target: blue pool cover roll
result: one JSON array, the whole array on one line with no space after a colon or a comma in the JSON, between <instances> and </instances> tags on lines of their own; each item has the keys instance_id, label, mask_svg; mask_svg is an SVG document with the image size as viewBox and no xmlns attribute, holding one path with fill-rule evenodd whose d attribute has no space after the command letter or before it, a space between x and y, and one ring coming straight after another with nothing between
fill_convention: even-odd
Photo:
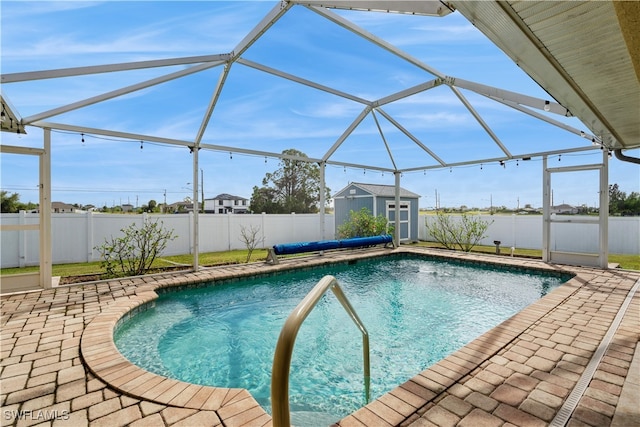
<instances>
[{"instance_id":1,"label":"blue pool cover roll","mask_svg":"<svg viewBox=\"0 0 640 427\"><path fill-rule=\"evenodd\" d=\"M338 240L330 240L281 244L274 245L273 248L276 255L280 255L327 250L342 248L350 248L390 243L392 242L392 235L378 235L380 236L364 237L360 237Z\"/></svg>"},{"instance_id":2,"label":"blue pool cover roll","mask_svg":"<svg viewBox=\"0 0 640 427\"><path fill-rule=\"evenodd\" d=\"M391 243L392 239L391 235L378 235L380 236L363 237L359 237L340 240L340 248L351 248L356 247L369 246L381 244Z\"/></svg>"},{"instance_id":3,"label":"blue pool cover roll","mask_svg":"<svg viewBox=\"0 0 640 427\"><path fill-rule=\"evenodd\" d=\"M273 248L276 255L292 254L306 252L327 250L339 248L339 240L327 240L325 241L299 242L295 243L281 244L274 245Z\"/></svg>"}]
</instances>

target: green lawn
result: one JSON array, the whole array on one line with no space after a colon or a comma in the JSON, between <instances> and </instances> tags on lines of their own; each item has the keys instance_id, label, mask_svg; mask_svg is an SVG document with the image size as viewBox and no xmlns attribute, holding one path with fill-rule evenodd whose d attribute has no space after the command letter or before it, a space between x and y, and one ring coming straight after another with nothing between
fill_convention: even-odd
<instances>
[{"instance_id":1,"label":"green lawn","mask_svg":"<svg viewBox=\"0 0 640 427\"><path fill-rule=\"evenodd\" d=\"M199 265L208 266L244 263L247 256L247 250L235 250L231 251L203 253L199 257ZM102 273L99 261L89 263L59 264L52 267L53 276L63 277L96 274ZM154 262L153 267L160 268L181 265L188 269L192 264L192 255L179 255L162 257ZM640 255L626 255L610 254L609 263L618 263L622 269L640 270ZM39 266L20 268L4 268L0 270L0 275L5 275L38 272ZM514 255L536 258L541 258L541 250L515 249ZM267 253L266 249L257 249L252 253L251 262L260 261L266 259ZM488 253L495 254L495 246L475 246L471 252ZM421 242L416 245L436 248L443 247L439 243ZM510 248L501 248L502 255L510 256Z\"/></svg>"}]
</instances>

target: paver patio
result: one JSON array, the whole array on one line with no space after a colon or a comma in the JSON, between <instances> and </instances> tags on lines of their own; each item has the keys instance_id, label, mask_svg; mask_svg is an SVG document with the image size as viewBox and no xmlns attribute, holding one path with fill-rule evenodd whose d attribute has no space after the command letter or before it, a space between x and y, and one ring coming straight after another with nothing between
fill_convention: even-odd
<instances>
[{"instance_id":1,"label":"paver patio","mask_svg":"<svg viewBox=\"0 0 640 427\"><path fill-rule=\"evenodd\" d=\"M571 272L575 277L543 298L433 366L337 423L341 426L544 426L566 412L565 402L576 403L565 420L567 426L640 426L640 293L635 292L640 282L640 272L551 265L536 260L447 252L423 248L401 247L396 252L406 251L522 266ZM246 390L195 386L147 373L123 359L114 347L111 332L122 315L155 297L154 289L312 265L391 252L387 249L370 249L283 260L276 266L259 263L210 268L193 273L170 274L99 282L1 296L1 324L0 401L2 408L1 426L256 426L271 425L271 419ZM585 390L580 397L571 393L583 384Z\"/></svg>"}]
</instances>

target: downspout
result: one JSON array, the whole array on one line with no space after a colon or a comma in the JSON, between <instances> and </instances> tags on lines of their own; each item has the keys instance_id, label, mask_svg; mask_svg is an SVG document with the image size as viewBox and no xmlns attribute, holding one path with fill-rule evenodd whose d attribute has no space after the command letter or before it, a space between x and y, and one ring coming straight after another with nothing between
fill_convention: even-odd
<instances>
[{"instance_id":1,"label":"downspout","mask_svg":"<svg viewBox=\"0 0 640 427\"><path fill-rule=\"evenodd\" d=\"M616 158L622 161L638 164L640 164L640 158L638 158L627 156L622 153L622 149L615 149L614 152Z\"/></svg>"}]
</instances>

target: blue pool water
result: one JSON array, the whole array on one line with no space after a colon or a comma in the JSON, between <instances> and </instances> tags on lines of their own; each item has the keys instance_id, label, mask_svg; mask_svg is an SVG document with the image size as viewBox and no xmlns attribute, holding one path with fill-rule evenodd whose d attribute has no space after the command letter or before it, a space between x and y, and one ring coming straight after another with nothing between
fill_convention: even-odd
<instances>
[{"instance_id":1,"label":"blue pool water","mask_svg":"<svg viewBox=\"0 0 640 427\"><path fill-rule=\"evenodd\" d=\"M150 307L120 325L114 334L117 347L130 361L154 373L192 383L222 387L247 388L265 409L269 410L271 368L275 346L283 323L293 309L325 274L335 276L369 332L371 357L371 398L375 399L511 316L569 278L519 271L497 270L490 266L466 265L414 257L404 258L391 257L249 279L165 293ZM291 418L296 422L296 414L311 414L312 425L322 419L333 423L365 404L364 397L361 334L332 293L328 293L309 316L299 331L293 354L290 383ZM306 424L302 416L296 425Z\"/></svg>"}]
</instances>

